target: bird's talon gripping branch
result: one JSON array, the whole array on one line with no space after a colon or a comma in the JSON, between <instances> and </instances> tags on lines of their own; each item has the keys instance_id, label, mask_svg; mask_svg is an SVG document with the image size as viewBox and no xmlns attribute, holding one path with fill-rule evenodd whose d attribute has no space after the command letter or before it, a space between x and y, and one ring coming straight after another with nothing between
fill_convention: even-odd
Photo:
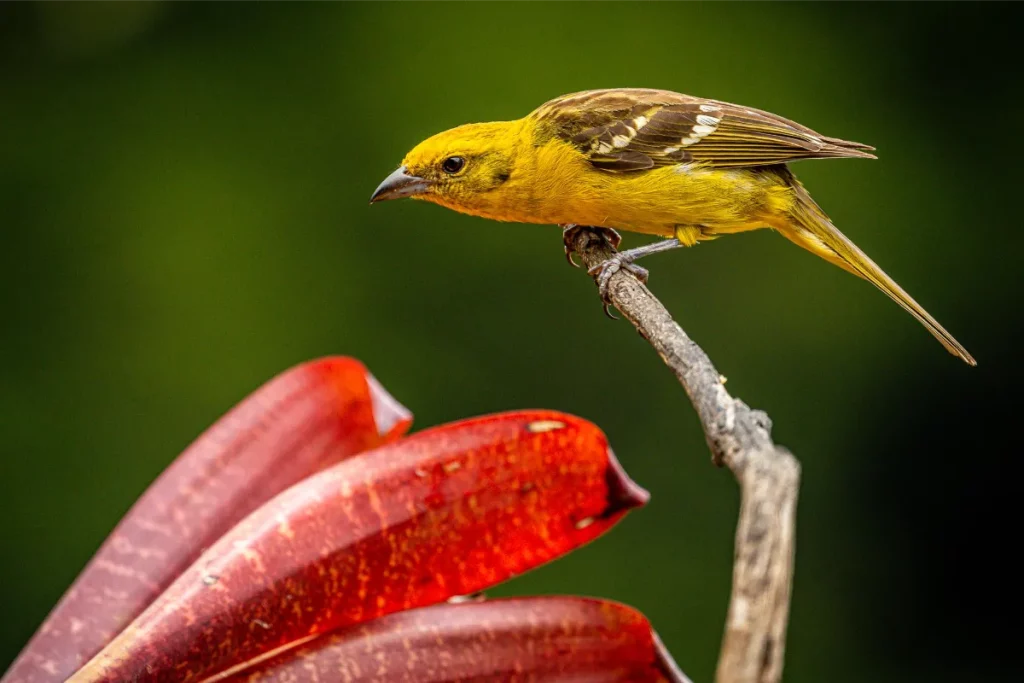
<instances>
[{"instance_id":1,"label":"bird's talon gripping branch","mask_svg":"<svg viewBox=\"0 0 1024 683\"><path fill-rule=\"evenodd\" d=\"M632 263L634 257L631 252L622 252L589 269L588 274L595 277L602 300L606 305L606 311L610 299L609 290L609 285L611 277L620 270L624 270L634 275L637 279L646 284L649 278L649 270Z\"/></svg>"},{"instance_id":2,"label":"bird's talon gripping branch","mask_svg":"<svg viewBox=\"0 0 1024 683\"><path fill-rule=\"evenodd\" d=\"M620 233L613 229L609 228L595 228L608 242L613 249L618 249L622 240Z\"/></svg>"},{"instance_id":3,"label":"bird's talon gripping branch","mask_svg":"<svg viewBox=\"0 0 1024 683\"><path fill-rule=\"evenodd\" d=\"M573 255L576 250L575 246L576 238L583 229L600 235L613 249L617 249L620 244L622 239L620 234L615 230L608 228L589 226L584 226L576 224L562 224L563 234L563 244L566 257L570 265L574 267L580 267L574 260Z\"/></svg>"},{"instance_id":4,"label":"bird's talon gripping branch","mask_svg":"<svg viewBox=\"0 0 1024 683\"><path fill-rule=\"evenodd\" d=\"M573 224L564 224L560 226L563 230L563 245L566 258L569 264L576 268L581 267L572 259L575 252L575 240L580 230L580 226Z\"/></svg>"}]
</instances>

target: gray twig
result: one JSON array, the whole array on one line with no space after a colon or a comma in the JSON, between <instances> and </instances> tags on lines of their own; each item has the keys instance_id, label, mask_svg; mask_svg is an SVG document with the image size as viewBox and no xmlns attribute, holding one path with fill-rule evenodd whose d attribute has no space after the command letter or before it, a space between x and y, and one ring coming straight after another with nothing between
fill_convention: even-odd
<instances>
[{"instance_id":1,"label":"gray twig","mask_svg":"<svg viewBox=\"0 0 1024 683\"><path fill-rule=\"evenodd\" d=\"M609 280L609 300L652 346L678 378L694 406L701 421L714 463L729 467L741 488L741 503L735 545L732 592L716 676L716 683L777 683L781 679L789 609L795 545L795 513L800 473L799 463L789 451L775 444L771 437L771 421L763 411L752 409L725 391L725 378L717 371L707 354L687 335L648 288L630 273L620 270ZM576 232L573 245L586 268L594 267L616 254L603 231L586 228Z\"/></svg>"}]
</instances>

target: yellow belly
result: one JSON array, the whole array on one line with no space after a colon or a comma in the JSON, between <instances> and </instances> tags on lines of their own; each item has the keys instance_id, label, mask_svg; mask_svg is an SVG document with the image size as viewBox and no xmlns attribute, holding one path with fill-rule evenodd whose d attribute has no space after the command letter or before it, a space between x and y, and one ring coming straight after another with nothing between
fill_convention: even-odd
<instances>
[{"instance_id":1,"label":"yellow belly","mask_svg":"<svg viewBox=\"0 0 1024 683\"><path fill-rule=\"evenodd\" d=\"M792 204L792 190L779 175L769 169L714 169L688 164L634 172L614 173L596 170L580 157L564 154L555 148L538 150L536 173L530 177L539 179L523 202L515 202L505 220L535 223L577 223L670 237L675 235L676 226L700 226L705 237L766 227Z\"/></svg>"}]
</instances>

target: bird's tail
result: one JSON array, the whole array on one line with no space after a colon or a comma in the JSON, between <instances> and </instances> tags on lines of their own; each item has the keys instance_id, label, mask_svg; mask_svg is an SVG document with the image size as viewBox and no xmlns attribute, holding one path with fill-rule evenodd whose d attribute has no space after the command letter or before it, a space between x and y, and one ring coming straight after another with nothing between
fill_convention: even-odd
<instances>
[{"instance_id":1,"label":"bird's tail","mask_svg":"<svg viewBox=\"0 0 1024 683\"><path fill-rule=\"evenodd\" d=\"M790 224L779 230L790 240L836 265L870 282L917 319L948 351L973 367L977 362L964 347L921 306L856 245L835 227L796 179L792 177L792 186L795 193L795 203L789 211Z\"/></svg>"}]
</instances>

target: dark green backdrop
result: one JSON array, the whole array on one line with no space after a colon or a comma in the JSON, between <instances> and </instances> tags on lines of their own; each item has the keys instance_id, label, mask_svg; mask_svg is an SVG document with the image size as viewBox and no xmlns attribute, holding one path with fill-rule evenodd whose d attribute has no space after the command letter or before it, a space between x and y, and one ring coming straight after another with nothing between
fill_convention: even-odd
<instances>
[{"instance_id":1,"label":"dark green backdrop","mask_svg":"<svg viewBox=\"0 0 1024 683\"><path fill-rule=\"evenodd\" d=\"M464 122L518 117L554 95L614 85L668 88L776 111L828 134L877 145L880 161L802 162L794 167L834 220L953 332L980 361L976 370L949 356L918 324L873 288L764 231L651 258L652 288L717 362L735 394L772 414L777 439L800 456L804 470L787 680L837 683L1010 680L1012 651L1019 645L1000 569L1018 485L1005 470L1020 453L1012 393L1022 377L1014 333L1021 322L1021 84L1014 7L992 5L600 4L0 5L0 483L0 669L10 660L135 497L193 437L259 383L294 363L334 352L360 357L424 426L505 408L550 407L577 413L602 425L628 471L653 493L652 503L602 541L496 591L502 594L568 592L613 597L643 609L694 681L711 681L727 600L737 492L730 475L712 468L693 410L673 378L628 324L605 319L590 281L564 263L557 227L498 224L410 201L368 207L368 195L411 146L429 134Z\"/></svg>"}]
</instances>

